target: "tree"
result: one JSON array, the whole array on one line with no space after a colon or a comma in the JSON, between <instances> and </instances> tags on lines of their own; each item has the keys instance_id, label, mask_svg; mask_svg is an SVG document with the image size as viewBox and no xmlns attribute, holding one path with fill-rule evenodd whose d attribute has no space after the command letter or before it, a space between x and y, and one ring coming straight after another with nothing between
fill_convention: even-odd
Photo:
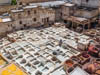
<instances>
[{"instance_id":1,"label":"tree","mask_svg":"<svg viewBox=\"0 0 100 75\"><path fill-rule=\"evenodd\" d=\"M17 1L16 0L12 0L11 3L11 5L16 5L17 3Z\"/></svg>"}]
</instances>

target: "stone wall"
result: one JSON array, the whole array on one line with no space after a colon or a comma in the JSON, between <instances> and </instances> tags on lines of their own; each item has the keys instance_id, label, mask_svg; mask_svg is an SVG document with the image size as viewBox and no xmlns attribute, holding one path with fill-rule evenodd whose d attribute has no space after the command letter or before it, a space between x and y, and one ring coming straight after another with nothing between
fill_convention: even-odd
<instances>
[{"instance_id":1,"label":"stone wall","mask_svg":"<svg viewBox=\"0 0 100 75\"><path fill-rule=\"evenodd\" d=\"M71 5L72 4L68 4L70 5L69 7L67 3L66 4L62 6L62 16L63 20L66 20L68 17L73 16L85 18L89 19L87 18L92 18L96 17L100 14L98 8L90 8L86 7L80 8L75 5L71 6Z\"/></svg>"},{"instance_id":2,"label":"stone wall","mask_svg":"<svg viewBox=\"0 0 100 75\"><path fill-rule=\"evenodd\" d=\"M69 6L63 5L62 8L62 19L65 20L70 16L72 16L74 13L74 9L76 8L75 5L71 6Z\"/></svg>"},{"instance_id":3,"label":"stone wall","mask_svg":"<svg viewBox=\"0 0 100 75\"><path fill-rule=\"evenodd\" d=\"M24 9L24 11L20 12L13 13L12 11L11 15L14 21L18 21L16 22L15 23L16 27L19 23L20 24L23 26L30 26L37 27L39 25L39 26L44 24L44 26L47 22L49 25L50 22L54 22L55 20L55 11L53 9L49 8L36 7L38 8ZM49 21L46 20L47 18L48 20ZM37 23L37 26L36 25Z\"/></svg>"},{"instance_id":4,"label":"stone wall","mask_svg":"<svg viewBox=\"0 0 100 75\"><path fill-rule=\"evenodd\" d=\"M0 30L0 35L4 34L5 35L9 32L22 29L30 27L34 27L45 26L51 24L55 22L55 11L54 10L50 8L36 7L37 8L32 8L24 9L23 11L15 12L10 11L10 15L11 13L10 18L11 16L12 20L11 22L4 22L0 23L0 27L1 25Z\"/></svg>"}]
</instances>

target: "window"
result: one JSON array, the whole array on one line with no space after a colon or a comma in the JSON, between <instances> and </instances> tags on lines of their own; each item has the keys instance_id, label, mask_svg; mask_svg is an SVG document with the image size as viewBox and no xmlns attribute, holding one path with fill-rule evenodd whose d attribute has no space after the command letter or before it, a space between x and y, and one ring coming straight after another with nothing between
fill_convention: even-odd
<instances>
[{"instance_id":1,"label":"window","mask_svg":"<svg viewBox=\"0 0 100 75\"><path fill-rule=\"evenodd\" d=\"M61 17L63 15L62 11L61 13Z\"/></svg>"},{"instance_id":2,"label":"window","mask_svg":"<svg viewBox=\"0 0 100 75\"><path fill-rule=\"evenodd\" d=\"M20 2L19 5L22 5L22 2Z\"/></svg>"},{"instance_id":3,"label":"window","mask_svg":"<svg viewBox=\"0 0 100 75\"><path fill-rule=\"evenodd\" d=\"M19 24L22 24L22 21L19 21Z\"/></svg>"},{"instance_id":4,"label":"window","mask_svg":"<svg viewBox=\"0 0 100 75\"><path fill-rule=\"evenodd\" d=\"M26 5L29 5L29 3L26 3Z\"/></svg>"},{"instance_id":5,"label":"window","mask_svg":"<svg viewBox=\"0 0 100 75\"><path fill-rule=\"evenodd\" d=\"M34 14L38 13L36 12L38 11L34 10Z\"/></svg>"},{"instance_id":6,"label":"window","mask_svg":"<svg viewBox=\"0 0 100 75\"><path fill-rule=\"evenodd\" d=\"M86 2L89 2L89 0L86 0Z\"/></svg>"},{"instance_id":7,"label":"window","mask_svg":"<svg viewBox=\"0 0 100 75\"><path fill-rule=\"evenodd\" d=\"M24 28L25 27L28 25L24 24Z\"/></svg>"},{"instance_id":8,"label":"window","mask_svg":"<svg viewBox=\"0 0 100 75\"><path fill-rule=\"evenodd\" d=\"M28 9L28 15L30 15L30 11Z\"/></svg>"},{"instance_id":9,"label":"window","mask_svg":"<svg viewBox=\"0 0 100 75\"><path fill-rule=\"evenodd\" d=\"M47 22L49 22L49 17L47 17Z\"/></svg>"},{"instance_id":10,"label":"window","mask_svg":"<svg viewBox=\"0 0 100 75\"><path fill-rule=\"evenodd\" d=\"M36 23L37 19L36 18L33 19Z\"/></svg>"},{"instance_id":11,"label":"window","mask_svg":"<svg viewBox=\"0 0 100 75\"><path fill-rule=\"evenodd\" d=\"M7 26L10 27L10 25Z\"/></svg>"}]
</instances>

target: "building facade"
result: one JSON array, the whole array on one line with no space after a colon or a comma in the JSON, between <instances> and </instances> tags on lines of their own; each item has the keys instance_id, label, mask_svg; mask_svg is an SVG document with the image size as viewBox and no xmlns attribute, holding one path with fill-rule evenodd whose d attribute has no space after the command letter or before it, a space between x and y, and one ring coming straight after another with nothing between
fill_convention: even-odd
<instances>
[{"instance_id":1,"label":"building facade","mask_svg":"<svg viewBox=\"0 0 100 75\"><path fill-rule=\"evenodd\" d=\"M100 7L100 0L72 0L72 2L80 6L91 7L95 7L93 8L97 7Z\"/></svg>"},{"instance_id":2,"label":"building facade","mask_svg":"<svg viewBox=\"0 0 100 75\"><path fill-rule=\"evenodd\" d=\"M76 31L77 30L83 31L90 28L95 28L98 23L97 21L98 17L99 13L100 15L99 8L99 2L100 0L72 0L73 3L67 3L62 6L62 17L64 21L65 24L66 22L66 27L70 28Z\"/></svg>"},{"instance_id":3,"label":"building facade","mask_svg":"<svg viewBox=\"0 0 100 75\"><path fill-rule=\"evenodd\" d=\"M38 27L44 27L52 25L55 21L55 11L53 9L49 8L37 7L33 7L27 6L22 9L18 9L20 10L17 9L13 10L10 11L10 16L8 17L12 20L8 21L10 20L6 19L3 21L2 17L1 19L0 26L1 24L0 30L0 34L3 34L3 32L5 36L5 33L10 32L16 30L25 29L23 28Z\"/></svg>"}]
</instances>

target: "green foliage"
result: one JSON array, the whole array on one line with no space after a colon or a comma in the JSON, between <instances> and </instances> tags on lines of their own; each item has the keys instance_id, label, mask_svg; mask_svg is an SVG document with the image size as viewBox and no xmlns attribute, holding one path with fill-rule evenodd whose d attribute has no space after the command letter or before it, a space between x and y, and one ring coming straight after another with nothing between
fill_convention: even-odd
<instances>
[{"instance_id":1,"label":"green foliage","mask_svg":"<svg viewBox=\"0 0 100 75\"><path fill-rule=\"evenodd\" d=\"M11 5L16 5L17 3L17 1L16 0L12 0L11 3Z\"/></svg>"}]
</instances>

